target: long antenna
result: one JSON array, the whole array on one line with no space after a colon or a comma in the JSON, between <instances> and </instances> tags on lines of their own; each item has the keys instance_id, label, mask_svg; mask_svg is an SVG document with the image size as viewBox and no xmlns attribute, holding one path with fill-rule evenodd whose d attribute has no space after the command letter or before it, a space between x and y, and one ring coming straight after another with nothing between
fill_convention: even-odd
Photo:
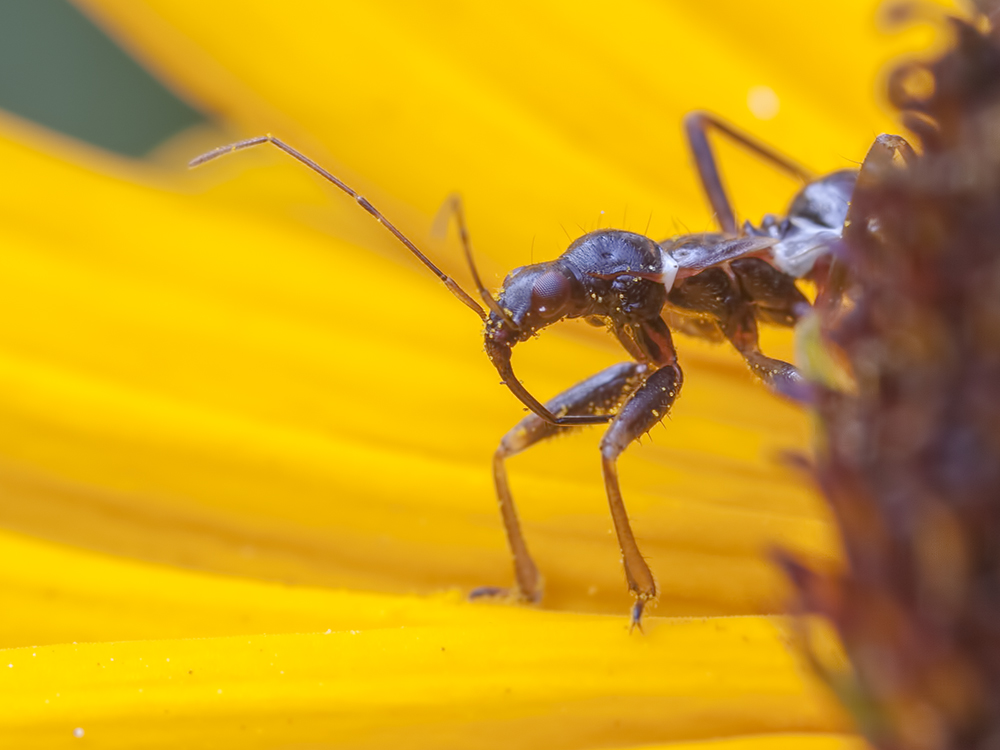
<instances>
[{"instance_id":1,"label":"long antenna","mask_svg":"<svg viewBox=\"0 0 1000 750\"><path fill-rule=\"evenodd\" d=\"M269 134L218 147L189 161L189 168L193 168L225 155L266 143L270 143L320 175L350 196L403 244L423 263L431 270L452 293L456 297L484 320L487 316L483 308L473 299L449 276L442 271L428 258L379 211L365 198L307 156L280 140Z\"/></svg>"}]
</instances>

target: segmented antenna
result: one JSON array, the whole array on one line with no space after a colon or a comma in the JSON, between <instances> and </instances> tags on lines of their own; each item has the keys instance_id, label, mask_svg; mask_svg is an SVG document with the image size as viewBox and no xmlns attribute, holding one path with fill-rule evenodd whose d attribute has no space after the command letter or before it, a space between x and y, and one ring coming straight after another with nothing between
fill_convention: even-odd
<instances>
[{"instance_id":1,"label":"segmented antenna","mask_svg":"<svg viewBox=\"0 0 1000 750\"><path fill-rule=\"evenodd\" d=\"M449 276L442 271L428 258L379 211L366 199L349 186L307 156L270 134L252 138L216 148L191 160L188 168L193 168L225 155L266 143L270 143L318 174L352 197L361 207L371 215L438 277L454 296L479 315L483 321L487 318L486 312ZM485 293L476 274L475 279L485 300L489 293ZM475 276L475 270L471 263L471 252L466 245L466 252ZM466 237L463 224L462 227L464 242Z\"/></svg>"}]
</instances>

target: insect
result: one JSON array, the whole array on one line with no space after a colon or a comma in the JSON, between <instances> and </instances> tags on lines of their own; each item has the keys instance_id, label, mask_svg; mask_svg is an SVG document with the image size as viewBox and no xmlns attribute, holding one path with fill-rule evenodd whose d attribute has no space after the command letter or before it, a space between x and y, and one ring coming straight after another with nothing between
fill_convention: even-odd
<instances>
[{"instance_id":1,"label":"insect","mask_svg":"<svg viewBox=\"0 0 1000 750\"><path fill-rule=\"evenodd\" d=\"M540 601L543 582L524 539L507 479L504 461L562 430L586 425L609 424L599 446L606 490L629 589L636 599L631 610L631 626L640 626L644 607L658 595L655 580L636 543L619 486L616 460L627 447L665 418L684 382L670 328L712 340L729 340L770 389L794 397L805 385L794 365L763 355L758 344L758 321L792 327L809 302L795 285L796 278L815 277L824 292L842 288L832 250L850 216L849 203L859 172L846 170L819 177L711 115L696 112L686 119L685 128L700 176L722 231L681 235L659 242L631 231L603 229L579 237L558 259L517 268L507 275L496 297L485 288L476 270L461 203L454 197L445 206L457 224L467 263L483 307L427 257L364 197L305 155L272 135L260 136L211 150L189 162L193 168L226 154L271 143L348 194L428 267L461 302L485 321L485 350L506 386L531 412L503 437L493 457L495 487L514 566L515 588L482 587L471 596L506 596L528 602ZM512 366L512 348L554 322L577 317L608 328L632 358L584 380L543 404L517 379ZM806 183L792 202L785 217L766 216L760 224L738 228L707 135L712 128ZM861 169L870 164L910 147L897 136L880 136Z\"/></svg>"}]
</instances>

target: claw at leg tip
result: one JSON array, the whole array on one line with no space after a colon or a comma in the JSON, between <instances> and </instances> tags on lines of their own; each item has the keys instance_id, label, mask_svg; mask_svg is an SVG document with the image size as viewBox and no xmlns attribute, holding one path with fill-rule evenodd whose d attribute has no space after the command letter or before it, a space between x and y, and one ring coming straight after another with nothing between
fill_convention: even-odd
<instances>
[{"instance_id":1,"label":"claw at leg tip","mask_svg":"<svg viewBox=\"0 0 1000 750\"><path fill-rule=\"evenodd\" d=\"M487 599L492 599L507 598L509 595L509 589L503 587L491 586L483 586L473 589L467 596L468 600Z\"/></svg>"},{"instance_id":2,"label":"claw at leg tip","mask_svg":"<svg viewBox=\"0 0 1000 750\"><path fill-rule=\"evenodd\" d=\"M631 619L629 633L633 632L637 627L641 634L644 633L641 622L641 618L646 600L639 599L634 604L631 611Z\"/></svg>"}]
</instances>

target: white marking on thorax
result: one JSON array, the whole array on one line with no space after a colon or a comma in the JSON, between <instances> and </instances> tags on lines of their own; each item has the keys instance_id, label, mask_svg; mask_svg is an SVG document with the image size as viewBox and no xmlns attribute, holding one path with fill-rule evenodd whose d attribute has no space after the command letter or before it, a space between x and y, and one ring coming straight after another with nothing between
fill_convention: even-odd
<instances>
[{"instance_id":1,"label":"white marking on thorax","mask_svg":"<svg viewBox=\"0 0 1000 750\"><path fill-rule=\"evenodd\" d=\"M660 247L662 269L658 281L663 284L667 293L671 290L677 275L679 268L679 264L667 250L662 247Z\"/></svg>"}]
</instances>

